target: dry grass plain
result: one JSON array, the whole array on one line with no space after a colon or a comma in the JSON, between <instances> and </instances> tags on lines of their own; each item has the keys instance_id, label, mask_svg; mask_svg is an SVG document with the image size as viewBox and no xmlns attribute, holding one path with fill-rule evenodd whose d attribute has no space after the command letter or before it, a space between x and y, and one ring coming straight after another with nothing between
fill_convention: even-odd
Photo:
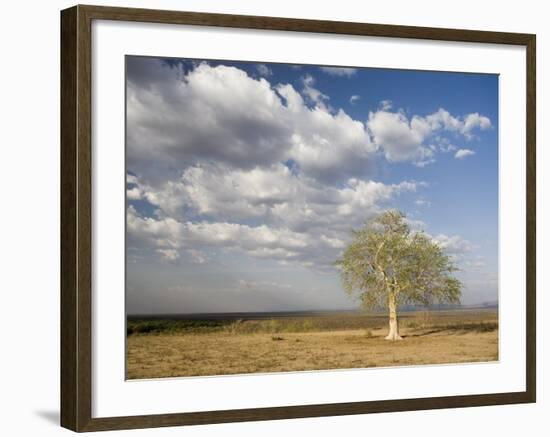
<instances>
[{"instance_id":1,"label":"dry grass plain","mask_svg":"<svg viewBox=\"0 0 550 437\"><path fill-rule=\"evenodd\" d=\"M127 351L127 379L135 379L186 376L195 376L374 367L494 361L498 359L498 314L496 310L461 310L429 312L405 313L400 317L400 331L404 341L392 342L384 340L387 331L385 315L373 316L345 313L252 320L191 321L138 320L128 321Z\"/></svg>"}]
</instances>

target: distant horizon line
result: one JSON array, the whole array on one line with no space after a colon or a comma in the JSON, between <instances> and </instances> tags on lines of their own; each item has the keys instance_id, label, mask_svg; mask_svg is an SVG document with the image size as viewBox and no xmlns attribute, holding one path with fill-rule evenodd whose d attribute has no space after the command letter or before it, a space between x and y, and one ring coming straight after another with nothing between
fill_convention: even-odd
<instances>
[{"instance_id":1,"label":"distant horizon line","mask_svg":"<svg viewBox=\"0 0 550 437\"><path fill-rule=\"evenodd\" d=\"M282 315L297 314L331 313L346 312L365 312L360 308L344 308L340 309L314 309L292 310L262 311L233 311L225 312L221 311L203 312L199 312L151 313L136 313L126 314L127 318L147 317L176 316L180 317L187 316L192 316L194 317L206 315L225 315L230 316L247 315L278 314ZM440 304L426 307L420 306L407 305L399 310L403 312L410 312L426 310L441 311L468 309L498 309L499 305L498 302L483 302L478 304L456 305L450 305ZM384 314L385 310L381 309L379 310L372 310L371 313L375 314L379 313Z\"/></svg>"}]
</instances>

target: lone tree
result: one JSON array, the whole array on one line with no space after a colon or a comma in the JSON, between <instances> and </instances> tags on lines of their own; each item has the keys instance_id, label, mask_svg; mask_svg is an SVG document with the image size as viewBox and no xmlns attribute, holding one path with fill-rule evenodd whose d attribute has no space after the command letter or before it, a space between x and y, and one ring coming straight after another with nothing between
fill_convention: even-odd
<instances>
[{"instance_id":1,"label":"lone tree","mask_svg":"<svg viewBox=\"0 0 550 437\"><path fill-rule=\"evenodd\" d=\"M443 252L442 248L423 232L411 231L403 213L395 210L388 210L367 223L362 229L352 231L353 240L346 248L341 259L335 263L340 266L342 283L345 290L349 295L358 294L364 308L369 309L387 307L389 311L389 333L386 340L403 340L398 331L397 308L402 304L422 304L426 305L436 302L460 303L462 283L452 275L457 269L452 259Z\"/></svg>"}]
</instances>

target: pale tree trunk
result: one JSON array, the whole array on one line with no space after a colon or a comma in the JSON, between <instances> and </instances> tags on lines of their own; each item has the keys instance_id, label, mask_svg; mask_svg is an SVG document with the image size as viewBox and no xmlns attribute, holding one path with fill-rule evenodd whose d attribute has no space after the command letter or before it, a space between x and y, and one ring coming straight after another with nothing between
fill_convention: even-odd
<instances>
[{"instance_id":1,"label":"pale tree trunk","mask_svg":"<svg viewBox=\"0 0 550 437\"><path fill-rule=\"evenodd\" d=\"M388 297L389 317L389 333L385 339L393 341L398 340L402 340L402 338L399 334L398 329L397 308L395 294L391 291Z\"/></svg>"}]
</instances>

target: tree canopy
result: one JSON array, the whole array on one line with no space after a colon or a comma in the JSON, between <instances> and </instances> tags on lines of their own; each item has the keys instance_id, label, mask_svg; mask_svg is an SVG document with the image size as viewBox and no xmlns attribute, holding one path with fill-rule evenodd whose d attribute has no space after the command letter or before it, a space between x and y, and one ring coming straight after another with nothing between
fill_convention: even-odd
<instances>
[{"instance_id":1,"label":"tree canopy","mask_svg":"<svg viewBox=\"0 0 550 437\"><path fill-rule=\"evenodd\" d=\"M396 210L389 210L366 222L363 228L352 231L353 238L341 257L336 263L340 268L342 284L345 291L350 295L358 295L364 308L370 309L384 307L390 308L390 326L393 311L396 320L396 308L401 305L408 304L456 303L460 302L462 284L453 274L458 270L453 259L445 253L440 245L422 231L412 231L403 213Z\"/></svg>"}]
</instances>

